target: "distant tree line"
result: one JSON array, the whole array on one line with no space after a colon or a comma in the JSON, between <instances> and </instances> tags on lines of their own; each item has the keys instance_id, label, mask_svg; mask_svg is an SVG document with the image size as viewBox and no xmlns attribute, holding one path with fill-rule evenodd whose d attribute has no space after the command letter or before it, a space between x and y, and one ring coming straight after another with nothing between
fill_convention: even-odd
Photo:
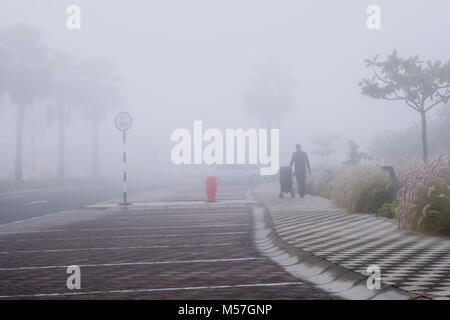
<instances>
[{"instance_id":1,"label":"distant tree line","mask_svg":"<svg viewBox=\"0 0 450 320\"><path fill-rule=\"evenodd\" d=\"M377 159L385 162L404 163L413 163L422 160L422 154L420 146L417 142L421 136L421 130L420 123L418 122L413 125L403 130L399 130L387 131L374 137L371 142L370 153ZM429 152L431 156L435 156L445 152L450 152L450 105L445 105L437 113L437 117L429 121L428 131L429 143Z\"/></svg>"},{"instance_id":2,"label":"distant tree line","mask_svg":"<svg viewBox=\"0 0 450 320\"><path fill-rule=\"evenodd\" d=\"M45 105L48 113L49 125L56 125L58 132L58 161L57 174L60 179L65 179L65 128L69 121L71 111L79 112L92 126L92 176L99 176L99 126L101 121L105 119L109 109L123 105L123 99L117 87L118 79L114 74L113 66L104 60L97 58L78 59L64 52L50 49L43 40L43 33L27 25L16 25L0 30L0 99L4 96L8 97L11 104L15 106L17 114L16 125L14 179L23 180L23 156L24 122L27 109L37 105Z\"/></svg>"}]
</instances>

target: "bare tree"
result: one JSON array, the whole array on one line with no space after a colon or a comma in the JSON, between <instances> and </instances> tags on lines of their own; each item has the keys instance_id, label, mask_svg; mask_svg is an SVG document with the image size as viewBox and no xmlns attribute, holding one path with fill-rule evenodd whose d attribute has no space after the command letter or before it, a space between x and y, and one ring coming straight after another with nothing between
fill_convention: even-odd
<instances>
[{"instance_id":1,"label":"bare tree","mask_svg":"<svg viewBox=\"0 0 450 320\"><path fill-rule=\"evenodd\" d=\"M337 141L338 141L339 137L336 135L330 135L326 136L318 137L312 140L312 142L318 147L313 150L313 154L314 153L322 157L324 165L329 163L329 158L331 154L335 153L334 146Z\"/></svg>"},{"instance_id":2,"label":"bare tree","mask_svg":"<svg viewBox=\"0 0 450 320\"><path fill-rule=\"evenodd\" d=\"M423 161L426 162L428 157L427 128L427 124L426 113L439 104L444 104L448 102L450 97L450 61L443 63L440 61L431 62L431 61L424 62L420 60L418 56L412 57L406 59L398 57L395 50L385 61L377 62L378 56L371 60L365 60L367 67L372 68L373 74L371 78L363 79L359 84L362 90L362 94L377 99L393 101L401 101L421 115Z\"/></svg>"},{"instance_id":3,"label":"bare tree","mask_svg":"<svg viewBox=\"0 0 450 320\"><path fill-rule=\"evenodd\" d=\"M366 155L365 153L360 152L360 147L354 140L350 140L348 143L349 149L348 155L346 160L342 163L344 164L349 165L356 165L362 161Z\"/></svg>"}]
</instances>

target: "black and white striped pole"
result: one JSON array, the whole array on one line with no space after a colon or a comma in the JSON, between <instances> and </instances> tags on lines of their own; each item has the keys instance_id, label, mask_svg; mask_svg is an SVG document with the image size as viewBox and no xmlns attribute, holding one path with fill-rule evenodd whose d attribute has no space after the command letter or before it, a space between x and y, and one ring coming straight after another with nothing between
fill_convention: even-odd
<instances>
[{"instance_id":1,"label":"black and white striped pole","mask_svg":"<svg viewBox=\"0 0 450 320\"><path fill-rule=\"evenodd\" d=\"M126 185L127 181L126 170L126 131L123 131L123 205L127 205L127 190Z\"/></svg>"},{"instance_id":2,"label":"black and white striped pole","mask_svg":"<svg viewBox=\"0 0 450 320\"><path fill-rule=\"evenodd\" d=\"M115 124L118 130L122 131L123 139L123 195L123 202L119 205L124 206L131 205L127 200L127 178L126 165L127 161L126 146L126 131L130 129L132 123L132 119L130 114L126 112L121 112L116 115L115 120Z\"/></svg>"}]
</instances>

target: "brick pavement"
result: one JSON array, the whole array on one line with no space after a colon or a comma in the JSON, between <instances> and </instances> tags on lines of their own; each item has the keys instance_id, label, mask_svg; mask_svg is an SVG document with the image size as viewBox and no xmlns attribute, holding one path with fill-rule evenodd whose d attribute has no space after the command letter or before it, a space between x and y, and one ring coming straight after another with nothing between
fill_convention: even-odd
<instances>
[{"instance_id":1,"label":"brick pavement","mask_svg":"<svg viewBox=\"0 0 450 320\"><path fill-rule=\"evenodd\" d=\"M254 246L252 238L252 218L249 206L239 203L210 207L197 204L193 206L186 205L164 208L158 207L132 208L128 210L112 209L101 210L95 209L73 210L0 227L0 298L5 299L225 299L327 299L328 295L309 286L288 274L276 264L261 255ZM81 290L69 290L66 286L68 265L79 265L81 270Z\"/></svg>"}]
</instances>

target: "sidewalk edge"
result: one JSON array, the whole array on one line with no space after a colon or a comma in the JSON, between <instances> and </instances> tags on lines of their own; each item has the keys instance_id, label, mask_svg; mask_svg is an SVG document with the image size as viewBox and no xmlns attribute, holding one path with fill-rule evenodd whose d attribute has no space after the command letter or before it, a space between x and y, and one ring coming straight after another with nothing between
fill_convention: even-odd
<instances>
[{"instance_id":1,"label":"sidewalk edge","mask_svg":"<svg viewBox=\"0 0 450 320\"><path fill-rule=\"evenodd\" d=\"M276 231L269 210L264 204L253 192L249 191L247 196L252 198L256 201L257 205L253 207L253 229L254 241L259 250L267 257L281 266L289 273L300 280L313 286L318 289L328 293L335 299L364 300L407 300L425 298L421 295L406 291L400 289L383 283L380 289L368 289L366 283L368 278L361 274L341 266L291 245L282 240Z\"/></svg>"}]
</instances>

